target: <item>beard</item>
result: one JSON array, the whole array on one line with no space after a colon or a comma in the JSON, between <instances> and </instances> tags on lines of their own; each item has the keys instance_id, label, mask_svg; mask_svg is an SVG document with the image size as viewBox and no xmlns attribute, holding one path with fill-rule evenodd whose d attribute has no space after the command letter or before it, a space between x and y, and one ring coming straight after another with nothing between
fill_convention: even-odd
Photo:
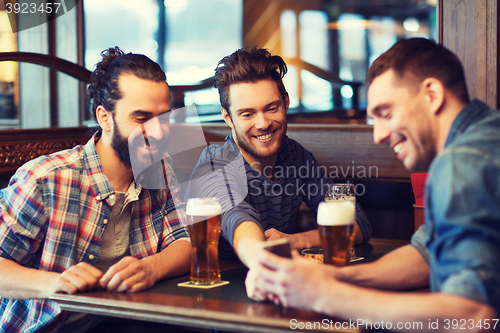
<instances>
[{"instance_id":1,"label":"beard","mask_svg":"<svg viewBox=\"0 0 500 333\"><path fill-rule=\"evenodd\" d=\"M258 151L256 148L245 135L241 135L235 128L234 130L235 140L238 145L238 147L250 155L255 158L267 158L276 155L281 147L284 139L287 127L286 122L282 127L280 132L280 128L276 129L276 131L274 135L278 135L276 143L278 143L272 148L263 153Z\"/></svg>"},{"instance_id":2,"label":"beard","mask_svg":"<svg viewBox=\"0 0 500 333\"><path fill-rule=\"evenodd\" d=\"M117 125L116 121L114 120L113 125L114 130L111 143L111 146L114 150L122 163L126 166L130 168L131 166L131 160L130 156L128 138L123 137Z\"/></svg>"}]
</instances>

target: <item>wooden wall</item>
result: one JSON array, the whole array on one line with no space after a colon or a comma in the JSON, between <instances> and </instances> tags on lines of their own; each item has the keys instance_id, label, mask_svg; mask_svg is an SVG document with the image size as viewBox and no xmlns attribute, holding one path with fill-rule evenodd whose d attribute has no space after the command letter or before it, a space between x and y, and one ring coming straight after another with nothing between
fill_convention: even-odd
<instances>
[{"instance_id":1,"label":"wooden wall","mask_svg":"<svg viewBox=\"0 0 500 333\"><path fill-rule=\"evenodd\" d=\"M333 178L369 181L410 182L410 172L405 169L401 161L397 160L396 155L387 145L376 145L373 141L373 130L371 125L299 124L288 124L287 136L297 141L314 154L319 164L325 167ZM223 143L225 137L230 134L230 128L225 124L203 124L203 129L207 143ZM177 172L180 175L190 175L192 170L184 169L196 162L201 151L194 150L184 156ZM171 138L180 137L196 130L197 126L191 126L187 124L171 124Z\"/></svg>"},{"instance_id":2,"label":"wooden wall","mask_svg":"<svg viewBox=\"0 0 500 333\"><path fill-rule=\"evenodd\" d=\"M440 0L438 4L439 42L457 54L464 66L470 97L479 99L486 102L492 108L500 107L498 94L499 84L499 75L498 70L499 60L498 53L499 45L498 41L499 35L498 23L499 19L499 7L498 0Z\"/></svg>"}]
</instances>

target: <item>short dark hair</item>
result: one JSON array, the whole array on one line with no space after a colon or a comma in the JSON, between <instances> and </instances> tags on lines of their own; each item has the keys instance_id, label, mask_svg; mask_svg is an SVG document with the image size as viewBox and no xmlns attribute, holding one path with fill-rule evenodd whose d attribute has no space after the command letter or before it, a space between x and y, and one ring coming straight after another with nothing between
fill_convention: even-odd
<instances>
[{"instance_id":1,"label":"short dark hair","mask_svg":"<svg viewBox=\"0 0 500 333\"><path fill-rule=\"evenodd\" d=\"M116 101L123 97L118 85L118 80L120 75L126 73L132 74L139 78L157 82L166 81L166 75L159 65L146 56L141 54L125 53L118 47L107 49L101 52L102 60L95 65L95 69L91 75L90 84L87 90L88 96L92 104L91 108L94 115L98 106L101 105L108 111L113 112L116 105Z\"/></svg>"},{"instance_id":2,"label":"short dark hair","mask_svg":"<svg viewBox=\"0 0 500 333\"><path fill-rule=\"evenodd\" d=\"M254 83L258 81L269 79L277 83L278 90L284 103L288 94L282 80L287 71L287 67L284 61L281 57L276 55L272 56L268 50L254 46L248 49L240 49L220 60L215 70L214 87L218 89L221 106L231 115L229 109L229 89L232 84L243 83Z\"/></svg>"},{"instance_id":3,"label":"short dark hair","mask_svg":"<svg viewBox=\"0 0 500 333\"><path fill-rule=\"evenodd\" d=\"M421 83L425 78L432 77L438 79L442 84L460 100L465 103L469 103L469 97L467 89L464 71L460 61L456 55L443 46L431 40L423 38L412 38L399 41L387 51L374 61L368 71L366 83L370 85L374 79L388 70L392 69L398 79L412 80L406 74L411 74L419 82L408 82L411 83Z\"/></svg>"}]
</instances>

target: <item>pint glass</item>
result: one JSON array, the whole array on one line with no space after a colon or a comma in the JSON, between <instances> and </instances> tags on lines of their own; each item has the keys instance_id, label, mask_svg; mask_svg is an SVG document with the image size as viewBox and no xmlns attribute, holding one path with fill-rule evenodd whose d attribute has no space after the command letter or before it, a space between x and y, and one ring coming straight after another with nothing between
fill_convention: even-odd
<instances>
[{"instance_id":1,"label":"pint glass","mask_svg":"<svg viewBox=\"0 0 500 333\"><path fill-rule=\"evenodd\" d=\"M351 257L351 249L353 246L356 210L356 203L353 184L333 184L329 186L324 202L321 202L318 208L318 214L317 219L325 263L340 267L349 264Z\"/></svg>"},{"instance_id":2,"label":"pint glass","mask_svg":"<svg viewBox=\"0 0 500 333\"><path fill-rule=\"evenodd\" d=\"M208 285L218 283L221 281L218 257L218 245L220 230L220 223L221 207L217 198L190 198L187 203L186 212L188 220L188 230L190 237L192 248L192 258L190 274L190 280L191 284L202 285Z\"/></svg>"}]
</instances>

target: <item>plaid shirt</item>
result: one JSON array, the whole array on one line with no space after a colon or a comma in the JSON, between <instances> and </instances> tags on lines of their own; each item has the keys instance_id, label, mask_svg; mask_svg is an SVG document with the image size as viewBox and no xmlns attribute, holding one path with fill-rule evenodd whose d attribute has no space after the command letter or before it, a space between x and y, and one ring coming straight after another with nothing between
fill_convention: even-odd
<instances>
[{"instance_id":1,"label":"plaid shirt","mask_svg":"<svg viewBox=\"0 0 500 333\"><path fill-rule=\"evenodd\" d=\"M84 146L79 146L47 156L42 156L23 165L11 179L8 187L0 191L0 257L12 260L25 267L54 272L62 272L71 266L81 262L95 264L101 248L101 238L115 200L114 190L104 172L95 148L95 136ZM130 254L139 259L157 253L178 239L188 237L185 220L185 213L175 208L180 202L177 193L179 189L172 169L168 162L165 167L171 191L142 189L136 182L136 192L139 198L133 204L130 226ZM1 332L51 332L61 325L66 316L55 301L44 299L17 300L0 297Z\"/></svg>"}]
</instances>

